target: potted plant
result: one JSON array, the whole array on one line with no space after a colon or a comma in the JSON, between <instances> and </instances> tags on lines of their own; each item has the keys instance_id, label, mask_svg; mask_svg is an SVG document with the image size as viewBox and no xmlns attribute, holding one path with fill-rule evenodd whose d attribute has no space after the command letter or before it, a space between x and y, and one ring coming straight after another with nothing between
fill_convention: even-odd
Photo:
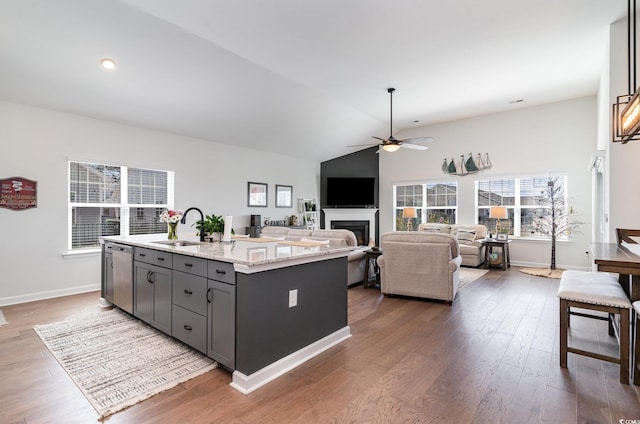
<instances>
[{"instance_id":1,"label":"potted plant","mask_svg":"<svg viewBox=\"0 0 640 424\"><path fill-rule=\"evenodd\" d=\"M198 221L195 225L199 232L202 231L206 234L212 237L219 239L221 235L224 231L224 219L222 215L218 216L213 214L211 215L206 215L204 221ZM213 236L218 233L217 237Z\"/></svg>"}]
</instances>

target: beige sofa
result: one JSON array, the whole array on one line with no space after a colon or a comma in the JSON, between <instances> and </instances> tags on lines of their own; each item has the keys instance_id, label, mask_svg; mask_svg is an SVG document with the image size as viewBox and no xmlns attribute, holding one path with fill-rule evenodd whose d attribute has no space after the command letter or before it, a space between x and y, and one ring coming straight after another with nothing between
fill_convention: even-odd
<instances>
[{"instance_id":1,"label":"beige sofa","mask_svg":"<svg viewBox=\"0 0 640 424\"><path fill-rule=\"evenodd\" d=\"M487 234L487 228L483 225L455 225L431 223L422 223L419 227L418 231L425 232L448 234L454 236L458 240L463 266L476 267L483 264L484 260L484 244L480 241L486 238ZM473 235L473 240L469 240L471 232ZM459 230L464 230L459 235Z\"/></svg>"},{"instance_id":2,"label":"beige sofa","mask_svg":"<svg viewBox=\"0 0 640 424\"><path fill-rule=\"evenodd\" d=\"M287 227L275 226L266 226L262 228L261 237L287 240L292 241L298 241L304 238L320 241L324 241L328 240L330 245L339 246L352 246L356 248L348 255L348 275L347 284L351 285L362 282L364 277L365 255L363 251L366 247L358 247L356 237L354 233L348 230L341 229L331 230L319 230L291 229Z\"/></svg>"},{"instance_id":3,"label":"beige sofa","mask_svg":"<svg viewBox=\"0 0 640 424\"><path fill-rule=\"evenodd\" d=\"M383 254L376 260L380 268L381 284L381 290L383 294L408 296L442 300L451 303L456 295L459 283L459 270L462 259L459 253L457 238L449 234L408 231L397 231L383 234L381 238L381 247Z\"/></svg>"}]
</instances>

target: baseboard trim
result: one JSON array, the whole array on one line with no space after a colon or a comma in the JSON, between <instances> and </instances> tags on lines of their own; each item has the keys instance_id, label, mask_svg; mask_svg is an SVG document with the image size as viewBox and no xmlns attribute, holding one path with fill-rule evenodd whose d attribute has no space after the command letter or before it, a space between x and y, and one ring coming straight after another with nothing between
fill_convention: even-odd
<instances>
[{"instance_id":1,"label":"baseboard trim","mask_svg":"<svg viewBox=\"0 0 640 424\"><path fill-rule=\"evenodd\" d=\"M266 384L326 350L351 337L350 327L346 326L339 330L297 351L275 362L248 376L238 371L233 372L233 378L230 386L244 394L248 394Z\"/></svg>"},{"instance_id":2,"label":"baseboard trim","mask_svg":"<svg viewBox=\"0 0 640 424\"><path fill-rule=\"evenodd\" d=\"M24 295L7 297L0 298L0 306L5 306L36 301L49 299L90 292L100 290L100 284L92 284L90 285L79 286L66 289L48 291L28 294Z\"/></svg>"}]
</instances>

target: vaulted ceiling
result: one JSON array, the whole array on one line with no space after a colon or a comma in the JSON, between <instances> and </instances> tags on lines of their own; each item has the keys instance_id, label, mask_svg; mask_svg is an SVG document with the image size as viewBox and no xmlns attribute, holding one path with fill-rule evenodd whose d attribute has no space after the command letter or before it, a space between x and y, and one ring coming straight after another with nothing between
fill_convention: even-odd
<instances>
[{"instance_id":1,"label":"vaulted ceiling","mask_svg":"<svg viewBox=\"0 0 640 424\"><path fill-rule=\"evenodd\" d=\"M394 86L394 133L407 128L594 94L604 65L609 24L626 16L625 0L267 0L99 0L1 0L0 5L0 99L256 149L322 161L355 151L346 145L372 142L371 136L389 136L389 101L386 89ZM109 72L102 70L98 61L106 56L116 60L117 70Z\"/></svg>"}]
</instances>

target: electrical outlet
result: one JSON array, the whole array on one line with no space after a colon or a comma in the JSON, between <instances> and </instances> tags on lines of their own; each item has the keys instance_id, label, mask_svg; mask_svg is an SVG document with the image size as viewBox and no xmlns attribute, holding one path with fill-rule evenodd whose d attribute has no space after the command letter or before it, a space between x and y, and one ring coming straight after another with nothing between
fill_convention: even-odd
<instances>
[{"instance_id":1,"label":"electrical outlet","mask_svg":"<svg viewBox=\"0 0 640 424\"><path fill-rule=\"evenodd\" d=\"M289 308L291 308L297 306L298 294L298 290L296 289L289 291Z\"/></svg>"}]
</instances>

